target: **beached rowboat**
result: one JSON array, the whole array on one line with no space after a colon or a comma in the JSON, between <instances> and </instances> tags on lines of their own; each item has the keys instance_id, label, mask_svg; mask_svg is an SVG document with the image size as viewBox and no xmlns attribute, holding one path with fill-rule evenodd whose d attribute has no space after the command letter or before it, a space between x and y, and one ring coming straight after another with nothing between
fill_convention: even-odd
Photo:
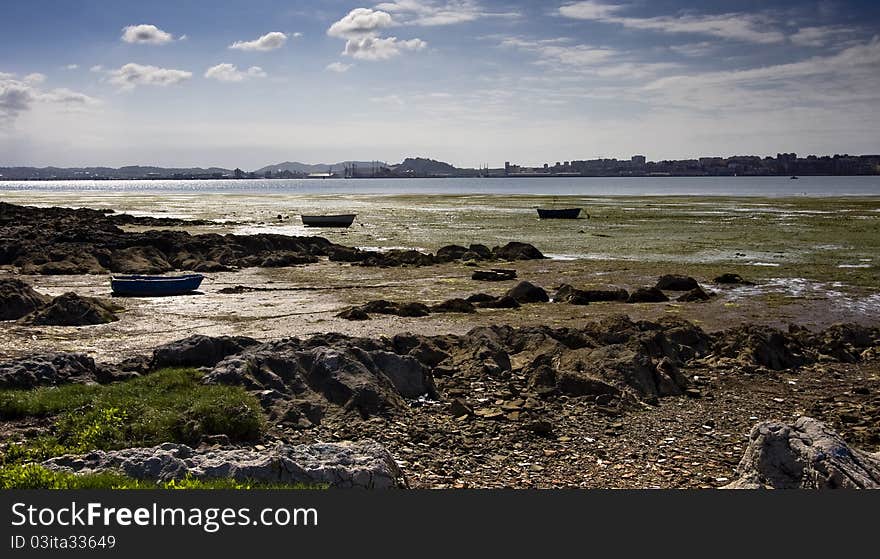
<instances>
[{"instance_id":1,"label":"beached rowboat","mask_svg":"<svg viewBox=\"0 0 880 559\"><path fill-rule=\"evenodd\" d=\"M117 276L111 277L111 287L114 295L148 297L178 295L192 292L197 290L205 276L198 274L190 274L181 276L155 276L137 275Z\"/></svg>"},{"instance_id":2,"label":"beached rowboat","mask_svg":"<svg viewBox=\"0 0 880 559\"><path fill-rule=\"evenodd\" d=\"M349 227L353 222L357 214L341 214L339 215L314 215L310 216L304 215L301 216L303 225L313 227Z\"/></svg>"}]
</instances>

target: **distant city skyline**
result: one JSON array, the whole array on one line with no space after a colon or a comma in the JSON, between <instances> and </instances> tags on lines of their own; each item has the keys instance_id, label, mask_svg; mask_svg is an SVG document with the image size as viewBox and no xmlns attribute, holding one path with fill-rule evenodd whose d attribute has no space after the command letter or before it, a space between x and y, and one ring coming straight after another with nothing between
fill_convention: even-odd
<instances>
[{"instance_id":1,"label":"distant city skyline","mask_svg":"<svg viewBox=\"0 0 880 559\"><path fill-rule=\"evenodd\" d=\"M426 156L461 167L502 166L506 160L527 165L599 158L628 159L636 153L655 161L713 156L797 154L877 154L880 144L880 3L869 1L629 1L402 0L373 3L287 0L219 1L209 5L158 0L152 2L31 0L3 4L0 16L0 166L93 166L156 165L166 167L237 166L248 170L283 161L328 162L356 159L398 161L409 156Z\"/></svg>"}]
</instances>

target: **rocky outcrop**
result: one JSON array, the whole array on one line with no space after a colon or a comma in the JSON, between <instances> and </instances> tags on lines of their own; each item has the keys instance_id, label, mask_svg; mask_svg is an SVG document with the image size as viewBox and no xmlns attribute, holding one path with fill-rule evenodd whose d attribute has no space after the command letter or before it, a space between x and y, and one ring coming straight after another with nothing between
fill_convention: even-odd
<instances>
[{"instance_id":1,"label":"rocky outcrop","mask_svg":"<svg viewBox=\"0 0 880 559\"><path fill-rule=\"evenodd\" d=\"M53 299L45 305L19 320L21 324L47 326L82 326L103 324L120 320L115 313L121 308L106 300L80 296L71 291Z\"/></svg>"},{"instance_id":2,"label":"rocky outcrop","mask_svg":"<svg viewBox=\"0 0 880 559\"><path fill-rule=\"evenodd\" d=\"M171 342L154 349L150 363L149 368L153 370L170 367L212 367L228 356L239 353L245 349L259 344L259 342L251 338L240 336L228 336L212 337L201 335L194 335L187 338Z\"/></svg>"},{"instance_id":3,"label":"rocky outcrop","mask_svg":"<svg viewBox=\"0 0 880 559\"><path fill-rule=\"evenodd\" d=\"M800 417L792 425L770 420L757 424L750 433L748 446L738 467L739 478L724 488L733 489L880 489L880 454L870 454L849 447L841 437L821 422L808 417Z\"/></svg>"},{"instance_id":4,"label":"rocky outcrop","mask_svg":"<svg viewBox=\"0 0 880 559\"><path fill-rule=\"evenodd\" d=\"M18 279L0 279L0 320L17 320L37 310L49 302L50 298L37 292L27 283Z\"/></svg>"},{"instance_id":5,"label":"rocky outcrop","mask_svg":"<svg viewBox=\"0 0 880 559\"><path fill-rule=\"evenodd\" d=\"M677 291L690 291L699 288L699 284L694 278L687 276L675 274L666 274L659 278L655 288L660 290Z\"/></svg>"},{"instance_id":6,"label":"rocky outcrop","mask_svg":"<svg viewBox=\"0 0 880 559\"><path fill-rule=\"evenodd\" d=\"M666 302L670 300L663 292L655 287L648 288L639 288L630 294L626 302L629 303L647 303Z\"/></svg>"},{"instance_id":7,"label":"rocky outcrop","mask_svg":"<svg viewBox=\"0 0 880 559\"><path fill-rule=\"evenodd\" d=\"M555 302L564 302L577 305L585 305L594 302L621 301L626 301L630 295L625 289L612 289L604 290L594 289L584 290L575 288L568 284L562 284L557 290L552 300Z\"/></svg>"},{"instance_id":8,"label":"rocky outcrop","mask_svg":"<svg viewBox=\"0 0 880 559\"><path fill-rule=\"evenodd\" d=\"M545 257L540 251L531 244L519 242L510 242L503 246L493 248L492 253L495 258L508 261L544 259Z\"/></svg>"},{"instance_id":9,"label":"rocky outcrop","mask_svg":"<svg viewBox=\"0 0 880 559\"><path fill-rule=\"evenodd\" d=\"M676 298L676 301L681 302L701 302L706 301L711 299L711 294L706 291L699 286L690 290Z\"/></svg>"},{"instance_id":10,"label":"rocky outcrop","mask_svg":"<svg viewBox=\"0 0 880 559\"><path fill-rule=\"evenodd\" d=\"M491 250L482 245L444 247L436 255L412 250L366 251L335 244L322 237L300 237L270 234L245 235L191 234L181 230L124 231L119 225L179 226L194 222L116 215L110 216L107 212L84 209L26 207L0 202L0 265L16 265L24 274L100 274L109 272L154 274L178 270L209 272L248 267L278 267L312 263L323 257L336 261L357 263L366 266L424 266L456 260L514 260L544 258L540 251L527 243L511 243Z\"/></svg>"},{"instance_id":11,"label":"rocky outcrop","mask_svg":"<svg viewBox=\"0 0 880 559\"><path fill-rule=\"evenodd\" d=\"M740 275L733 273L724 273L714 278L713 282L717 284L728 285L754 285L754 283L750 281L743 279Z\"/></svg>"},{"instance_id":12,"label":"rocky outcrop","mask_svg":"<svg viewBox=\"0 0 880 559\"><path fill-rule=\"evenodd\" d=\"M271 484L303 484L326 485L335 488L383 489L406 487L403 474L390 454L384 447L370 440L363 440L356 443L319 443L308 445L280 445L264 450L247 448L195 450L182 444L168 443L149 448L133 448L111 451L97 451L81 456L66 455L45 461L41 465L52 470L83 474L117 471L135 479L162 481L180 480L188 477L201 480L228 479L244 482Z\"/></svg>"},{"instance_id":13,"label":"rocky outcrop","mask_svg":"<svg viewBox=\"0 0 880 559\"><path fill-rule=\"evenodd\" d=\"M549 296L543 288L536 286L531 283L526 281L522 281L514 287L507 291L505 295L521 304L548 302Z\"/></svg>"},{"instance_id":14,"label":"rocky outcrop","mask_svg":"<svg viewBox=\"0 0 880 559\"><path fill-rule=\"evenodd\" d=\"M506 261L540 259L544 258L543 254L535 247L527 243L511 242L506 245L489 249L483 245L471 245L467 248L457 245L449 245L441 248L434 254L408 249L398 249L382 252L341 247L334 248L330 254L330 260L337 261L353 262L363 266L374 267L427 266L435 264L459 261L465 262L502 260Z\"/></svg>"},{"instance_id":15,"label":"rocky outcrop","mask_svg":"<svg viewBox=\"0 0 880 559\"><path fill-rule=\"evenodd\" d=\"M297 421L302 418L316 424L328 410L353 411L364 417L405 408L406 400L422 396L437 397L431 369L413 357L393 352L388 344L366 339L327 335L303 341L295 338L257 345L221 361L204 378L205 383L238 385L257 393L263 405L274 413Z\"/></svg>"},{"instance_id":16,"label":"rocky outcrop","mask_svg":"<svg viewBox=\"0 0 880 559\"><path fill-rule=\"evenodd\" d=\"M492 282L499 281L509 281L517 278L517 270L494 268L489 270L477 270L473 272L471 279L479 281L488 281Z\"/></svg>"},{"instance_id":17,"label":"rocky outcrop","mask_svg":"<svg viewBox=\"0 0 880 559\"><path fill-rule=\"evenodd\" d=\"M105 382L113 379L113 371L105 367L98 366L92 358L82 354L66 353L46 353L0 362L0 388L17 389L30 389L42 386L53 386L70 383Z\"/></svg>"}]
</instances>

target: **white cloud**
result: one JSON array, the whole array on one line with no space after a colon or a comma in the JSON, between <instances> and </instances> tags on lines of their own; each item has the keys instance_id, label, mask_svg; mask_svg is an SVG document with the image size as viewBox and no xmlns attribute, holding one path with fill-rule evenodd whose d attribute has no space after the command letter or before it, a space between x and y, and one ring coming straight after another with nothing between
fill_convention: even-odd
<instances>
[{"instance_id":1,"label":"white cloud","mask_svg":"<svg viewBox=\"0 0 880 559\"><path fill-rule=\"evenodd\" d=\"M79 65L77 64L69 64L65 66L65 69L70 70L75 70L79 68Z\"/></svg>"},{"instance_id":2,"label":"white cloud","mask_svg":"<svg viewBox=\"0 0 880 559\"><path fill-rule=\"evenodd\" d=\"M402 107L406 105L406 102L399 95L395 94L392 94L384 96L372 97L369 100L374 103L382 104L390 106L398 107Z\"/></svg>"},{"instance_id":3,"label":"white cloud","mask_svg":"<svg viewBox=\"0 0 880 559\"><path fill-rule=\"evenodd\" d=\"M304 35L300 32L295 32L290 35L294 38L299 38L303 36Z\"/></svg>"},{"instance_id":4,"label":"white cloud","mask_svg":"<svg viewBox=\"0 0 880 559\"><path fill-rule=\"evenodd\" d=\"M501 46L506 47L512 47L536 53L539 57L539 62L546 64L561 64L573 66L594 66L601 63L605 63L618 54L616 50L609 48L578 44L579 45L564 45L560 39L538 40L527 40L516 38L508 38L502 41Z\"/></svg>"},{"instance_id":5,"label":"white cloud","mask_svg":"<svg viewBox=\"0 0 880 559\"><path fill-rule=\"evenodd\" d=\"M99 104L98 100L87 95L64 88L45 91L35 87L42 82L33 80L27 81L27 77L31 77L35 74L30 74L21 80L16 79L14 74L0 72L0 126L11 124L21 113L31 110L35 104L44 103L67 108L73 108Z\"/></svg>"},{"instance_id":6,"label":"white cloud","mask_svg":"<svg viewBox=\"0 0 880 559\"><path fill-rule=\"evenodd\" d=\"M327 65L326 70L332 71L338 73L343 73L348 71L354 65L340 62L337 61Z\"/></svg>"},{"instance_id":7,"label":"white cloud","mask_svg":"<svg viewBox=\"0 0 880 559\"><path fill-rule=\"evenodd\" d=\"M174 40L172 35L151 24L128 25L124 29L121 37L122 41L129 43L137 43L159 45L166 44Z\"/></svg>"},{"instance_id":8,"label":"white cloud","mask_svg":"<svg viewBox=\"0 0 880 559\"><path fill-rule=\"evenodd\" d=\"M97 64L99 65L94 65L90 68L90 72L98 73L103 71L104 69L103 65Z\"/></svg>"},{"instance_id":9,"label":"white cloud","mask_svg":"<svg viewBox=\"0 0 880 559\"><path fill-rule=\"evenodd\" d=\"M213 79L223 82L241 82L249 78L262 78L267 76L266 72L262 70L259 66L251 66L245 71L240 71L235 65L227 63L222 63L208 69L204 74L204 78Z\"/></svg>"},{"instance_id":10,"label":"white cloud","mask_svg":"<svg viewBox=\"0 0 880 559\"><path fill-rule=\"evenodd\" d=\"M503 12L499 13L488 12L479 4L472 0L454 0L442 2L427 0L398 0L391 2L384 2L374 6L378 10L383 10L400 17L402 23L415 25L430 26L448 25L472 21L486 17L519 17L518 13Z\"/></svg>"},{"instance_id":11,"label":"white cloud","mask_svg":"<svg viewBox=\"0 0 880 559\"><path fill-rule=\"evenodd\" d=\"M797 62L726 72L710 72L666 77L651 82L634 95L649 95L656 103L676 107L696 108L700 110L755 111L781 110L798 107L842 108L849 109L856 104L876 104L880 99L880 75L875 71L880 62L880 36L870 42L847 48L833 55L813 57Z\"/></svg>"},{"instance_id":12,"label":"white cloud","mask_svg":"<svg viewBox=\"0 0 880 559\"><path fill-rule=\"evenodd\" d=\"M188 80L192 77L192 72L158 67L150 65L142 65L134 63L128 63L117 69L109 72L109 82L125 90L130 90L139 85L165 86L172 85Z\"/></svg>"},{"instance_id":13,"label":"white cloud","mask_svg":"<svg viewBox=\"0 0 880 559\"><path fill-rule=\"evenodd\" d=\"M394 23L390 14L383 11L377 11L367 8L357 8L352 10L345 16L331 25L327 31L327 35L334 37L349 39L357 39L367 37L375 36L383 29L392 26Z\"/></svg>"},{"instance_id":14,"label":"white cloud","mask_svg":"<svg viewBox=\"0 0 880 559\"><path fill-rule=\"evenodd\" d=\"M277 32L270 32L252 41L237 41L227 48L246 51L271 51L282 47L286 42L288 38L287 33Z\"/></svg>"},{"instance_id":15,"label":"white cloud","mask_svg":"<svg viewBox=\"0 0 880 559\"><path fill-rule=\"evenodd\" d=\"M24 76L23 81L29 84L34 85L39 84L45 82L47 78L44 74L40 73L32 73Z\"/></svg>"},{"instance_id":16,"label":"white cloud","mask_svg":"<svg viewBox=\"0 0 880 559\"><path fill-rule=\"evenodd\" d=\"M702 15L696 15L687 13L671 16L661 16L642 18L617 15L627 6L600 3L593 0L587 0L564 5L557 10L560 15L573 19L597 21L618 24L628 28L675 34L683 33L700 34L762 44L779 43L785 41L785 34L771 27L769 18L759 13L733 13Z\"/></svg>"},{"instance_id":17,"label":"white cloud","mask_svg":"<svg viewBox=\"0 0 880 559\"><path fill-rule=\"evenodd\" d=\"M842 37L853 35L856 30L843 26L814 26L800 28L797 32L790 36L791 42L799 46L816 47L821 47L825 46L833 41Z\"/></svg>"},{"instance_id":18,"label":"white cloud","mask_svg":"<svg viewBox=\"0 0 880 559\"><path fill-rule=\"evenodd\" d=\"M343 54L358 59L372 61L384 60L398 56L404 51L416 51L424 49L428 44L421 39L399 40L395 37L389 37L385 38L377 37L364 37L360 39L349 39L346 43Z\"/></svg>"},{"instance_id":19,"label":"white cloud","mask_svg":"<svg viewBox=\"0 0 880 559\"><path fill-rule=\"evenodd\" d=\"M698 57L707 55L715 51L717 47L715 43L704 41L703 42L689 43L670 46L669 49L678 54L689 57Z\"/></svg>"}]
</instances>

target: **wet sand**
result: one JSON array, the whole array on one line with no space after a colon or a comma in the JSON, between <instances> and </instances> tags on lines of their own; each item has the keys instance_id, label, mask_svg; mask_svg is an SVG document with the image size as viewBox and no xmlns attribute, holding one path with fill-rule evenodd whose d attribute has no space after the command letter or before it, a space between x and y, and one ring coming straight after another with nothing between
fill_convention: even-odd
<instances>
[{"instance_id":1,"label":"wet sand","mask_svg":"<svg viewBox=\"0 0 880 559\"><path fill-rule=\"evenodd\" d=\"M334 316L343 309L377 299L431 303L481 292L499 295L516 282L487 283L470 280L474 268L458 263L419 268L370 268L335 262L271 269L253 268L209 274L198 296L143 299L116 299L125 309L118 323L80 328L24 327L8 323L0 327L0 358L48 350L83 351L103 359L117 360L193 333L213 335L232 334L270 339L332 331L365 336L389 335L405 331L428 334L464 332L477 325L492 324L575 326L616 312L651 319L670 314L692 320L711 331L746 322L783 326L791 321L814 329L845 321L875 325L880 314L880 269L875 255L880 254L880 198L801 198L797 199L658 197L557 198L530 196L331 196L297 195L253 196L238 194L156 195L97 192L19 192L2 194L5 201L34 205L108 208L133 214L215 220L213 225L186 227L190 232L317 234L347 246L435 250L445 244L478 242L490 245L516 240L534 244L551 259L513 264L522 280L530 281L550 291L565 282L580 288L613 286L631 289L653 285L662 273L691 275L718 295L706 303L598 303L585 306L562 304L529 305L517 310L482 310L476 315L436 314L422 318L376 316L368 322L351 322ZM27 276L36 289L54 296L70 290L88 296L110 296L107 276ZM299 223L299 214L344 210L356 211L359 219L351 229L306 229ZM555 204L583 206L589 220L537 220L534 206ZM710 278L731 271L756 282L756 286L716 288ZM239 285L273 290L221 295L220 289Z\"/></svg>"}]
</instances>

